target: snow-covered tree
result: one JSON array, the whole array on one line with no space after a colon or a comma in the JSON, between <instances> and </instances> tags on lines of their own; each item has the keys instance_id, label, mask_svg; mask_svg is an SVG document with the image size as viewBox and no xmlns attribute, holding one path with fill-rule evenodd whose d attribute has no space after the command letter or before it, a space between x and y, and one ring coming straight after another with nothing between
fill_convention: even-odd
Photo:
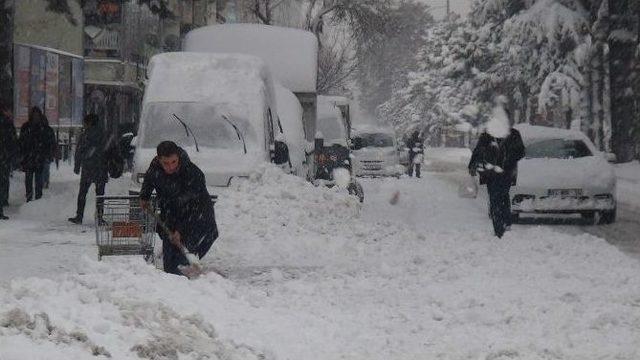
<instances>
[{"instance_id":1,"label":"snow-covered tree","mask_svg":"<svg viewBox=\"0 0 640 360\"><path fill-rule=\"evenodd\" d=\"M415 56L423 42L423 38L428 28L433 21L428 9L425 5L411 1L400 1L397 5L389 9L384 26L377 32L361 37L357 41L356 54L358 66L357 78L361 93L361 103L366 110L373 113L378 105L388 100L396 89L399 89L406 85L408 73L419 69L419 61Z\"/></svg>"}]
</instances>

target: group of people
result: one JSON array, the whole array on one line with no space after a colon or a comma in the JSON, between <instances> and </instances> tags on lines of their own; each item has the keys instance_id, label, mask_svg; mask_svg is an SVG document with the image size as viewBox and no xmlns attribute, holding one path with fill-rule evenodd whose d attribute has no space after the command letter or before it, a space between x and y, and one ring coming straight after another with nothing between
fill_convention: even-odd
<instances>
[{"instance_id":1,"label":"group of people","mask_svg":"<svg viewBox=\"0 0 640 360\"><path fill-rule=\"evenodd\" d=\"M213 206L203 173L189 158L184 150L171 141L162 141L157 148L157 154L145 175L140 196L141 206L148 211L152 211L150 201L154 191L160 208L160 219L167 227L157 229L163 243L163 261L165 273L181 274L180 267L189 263L181 248L185 248L191 253L201 258L207 253L218 235ZM17 137L10 108L6 103L0 101L0 219L7 219L2 210L8 203L10 173L19 166L25 173L26 201L42 198L42 189L46 183L48 166L55 156L56 141L54 133L41 110L35 106L31 109L28 120L21 128ZM91 185L95 185L96 195L104 195L109 176L109 144L97 115L88 113L83 120L83 130L79 137L75 153L74 172L81 175L76 214L67 220L75 224L81 224L83 220L87 193ZM100 213L97 221L102 221ZM33 184L35 180L35 195Z\"/></svg>"},{"instance_id":2,"label":"group of people","mask_svg":"<svg viewBox=\"0 0 640 360\"><path fill-rule=\"evenodd\" d=\"M32 107L29 113L28 120L21 128L19 137L17 136L12 118L11 110L7 103L0 101L0 219L5 220L9 218L4 214L3 208L8 205L9 183L11 174L14 169L19 168L25 172L26 202L42 198L43 188L48 188L50 173L50 165L57 156L57 143L53 129L49 126L47 118L39 107Z\"/></svg>"}]
</instances>

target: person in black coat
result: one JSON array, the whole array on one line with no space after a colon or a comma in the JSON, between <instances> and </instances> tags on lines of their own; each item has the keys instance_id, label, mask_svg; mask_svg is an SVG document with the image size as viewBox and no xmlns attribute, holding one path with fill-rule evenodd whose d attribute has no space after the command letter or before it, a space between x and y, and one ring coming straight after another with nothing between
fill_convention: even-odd
<instances>
[{"instance_id":1,"label":"person in black coat","mask_svg":"<svg viewBox=\"0 0 640 360\"><path fill-rule=\"evenodd\" d=\"M151 163L144 177L140 195L142 209L150 210L151 193L155 190L159 207L161 212L160 218L171 231L169 235L159 228L158 232L163 242L163 262L164 272L181 275L178 266L190 264L180 250L183 245L192 253L201 258L206 254L218 236L218 232L213 205L207 189L204 175L198 167L191 162L186 152L171 141L163 141L157 147L157 155Z\"/></svg>"},{"instance_id":2,"label":"person in black coat","mask_svg":"<svg viewBox=\"0 0 640 360\"><path fill-rule=\"evenodd\" d=\"M26 198L27 202L33 200L34 178L35 176L35 199L42 198L43 179L42 174L44 163L48 161L53 156L51 140L48 129L44 121L44 116L41 110L37 107L32 107L29 116L28 120L21 128L19 139L19 146L22 157L21 167L25 172L25 178Z\"/></svg>"},{"instance_id":3,"label":"person in black coat","mask_svg":"<svg viewBox=\"0 0 640 360\"><path fill-rule=\"evenodd\" d=\"M486 184L489 196L490 213L492 218L495 235L501 238L506 230L510 228L512 221L510 195L509 196L510 187L516 183L518 161L524 157L525 149L520 133L515 129L510 127L505 137L493 136L486 131L481 134L473 151L468 167L471 176L480 175L480 185Z\"/></svg>"},{"instance_id":4,"label":"person in black coat","mask_svg":"<svg viewBox=\"0 0 640 360\"><path fill-rule=\"evenodd\" d=\"M46 189L49 187L50 177L50 166L57 156L57 141L54 130L49 124L48 118L43 114L43 120L45 127L46 131L46 135L48 139L48 142L51 146L50 157L43 163L42 178L43 187Z\"/></svg>"},{"instance_id":5,"label":"person in black coat","mask_svg":"<svg viewBox=\"0 0 640 360\"><path fill-rule=\"evenodd\" d=\"M413 176L414 170L415 166L415 173L417 178L421 178L421 164L423 159L422 157L424 152L423 145L423 141L420 136L418 131L414 131L411 136L407 143L407 147L409 151L409 167L407 173L410 177Z\"/></svg>"},{"instance_id":6,"label":"person in black coat","mask_svg":"<svg viewBox=\"0 0 640 360\"><path fill-rule=\"evenodd\" d=\"M107 165L105 155L105 138L103 130L99 124L99 117L95 114L89 114L85 116L83 123L84 128L79 138L75 154L74 165L74 173L81 174L80 184L77 202L77 207L76 216L68 219L71 223L82 224L86 200L86 196L91 184L95 184L95 188L96 196L104 195L105 191L105 186L108 181ZM100 204L102 200L98 199L96 203ZM100 220L100 213L97 218Z\"/></svg>"},{"instance_id":7,"label":"person in black coat","mask_svg":"<svg viewBox=\"0 0 640 360\"><path fill-rule=\"evenodd\" d=\"M9 218L3 214L3 207L8 205L9 185L10 174L13 169L13 165L18 154L18 143L15 128L11 119L11 112L8 105L4 102L0 100L0 220L5 220Z\"/></svg>"}]
</instances>

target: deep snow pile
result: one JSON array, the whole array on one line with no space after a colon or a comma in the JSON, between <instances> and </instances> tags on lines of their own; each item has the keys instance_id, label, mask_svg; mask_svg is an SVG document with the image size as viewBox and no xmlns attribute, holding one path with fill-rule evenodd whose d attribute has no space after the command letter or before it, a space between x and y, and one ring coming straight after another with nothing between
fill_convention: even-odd
<instances>
[{"instance_id":1,"label":"deep snow pile","mask_svg":"<svg viewBox=\"0 0 640 360\"><path fill-rule=\"evenodd\" d=\"M545 227L516 227L502 239L493 238L480 198L476 202L457 198L454 186L427 175L422 179L364 180L367 201L361 210L358 202L335 189L315 188L299 179L288 176L271 167L264 167L250 179L220 193L216 209L221 235L206 263L220 267L228 276L228 280L212 272L194 281L161 273L138 258L113 258L100 262L84 258L80 267L84 272L53 279L16 279L0 290L0 359L36 358L59 359L93 358L108 353L115 359L265 358L270 359L556 359L640 358L638 347L640 337L640 264L600 239L588 235L569 236ZM389 206L389 196L398 189L402 191L397 205Z\"/></svg>"}]
</instances>

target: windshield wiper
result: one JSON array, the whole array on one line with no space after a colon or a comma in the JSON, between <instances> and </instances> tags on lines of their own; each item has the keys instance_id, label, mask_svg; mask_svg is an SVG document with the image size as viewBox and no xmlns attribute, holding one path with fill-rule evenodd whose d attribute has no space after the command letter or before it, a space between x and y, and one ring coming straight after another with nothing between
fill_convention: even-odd
<instances>
[{"instance_id":1,"label":"windshield wiper","mask_svg":"<svg viewBox=\"0 0 640 360\"><path fill-rule=\"evenodd\" d=\"M189 126L174 113L173 112L173 116L185 129L185 130L187 137L189 137L191 133L192 138L193 136L195 147L196 147L196 151L199 152L199 148L195 134L193 132Z\"/></svg>"},{"instance_id":2,"label":"windshield wiper","mask_svg":"<svg viewBox=\"0 0 640 360\"><path fill-rule=\"evenodd\" d=\"M234 129L235 130L239 140L241 140L243 143L244 153L247 154L247 150L245 141L243 136L235 124L230 121L225 115L222 115L222 118L230 124Z\"/></svg>"}]
</instances>

